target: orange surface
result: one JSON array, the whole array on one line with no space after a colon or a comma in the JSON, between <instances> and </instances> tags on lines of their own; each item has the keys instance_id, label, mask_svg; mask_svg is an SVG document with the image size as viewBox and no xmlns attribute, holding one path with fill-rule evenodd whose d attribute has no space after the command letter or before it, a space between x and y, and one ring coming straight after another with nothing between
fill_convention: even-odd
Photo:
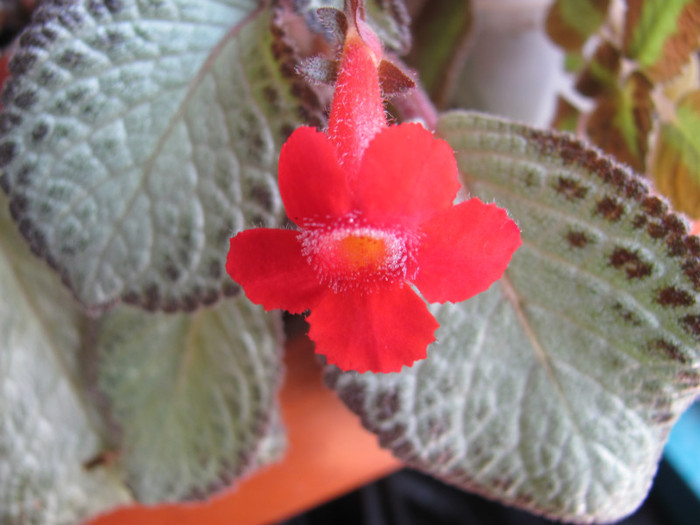
<instances>
[{"instance_id":1,"label":"orange surface","mask_svg":"<svg viewBox=\"0 0 700 525\"><path fill-rule=\"evenodd\" d=\"M281 396L281 407L288 433L289 447L282 462L267 467L244 482L236 489L201 504L171 505L149 508L139 506L120 509L91 521L90 525L258 525L278 522L315 506L400 468L401 464L386 451L379 448L376 437L362 428L357 417L346 408L333 392L322 384L320 368L313 355L309 341L305 338L298 338L288 343L286 355L287 373Z\"/></svg>"}]
</instances>

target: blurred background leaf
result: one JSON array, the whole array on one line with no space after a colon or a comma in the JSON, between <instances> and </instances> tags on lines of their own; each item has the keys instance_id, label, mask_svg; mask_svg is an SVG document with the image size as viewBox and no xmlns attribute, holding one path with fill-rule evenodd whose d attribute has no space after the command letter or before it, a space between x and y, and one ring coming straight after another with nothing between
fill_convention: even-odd
<instances>
[{"instance_id":1,"label":"blurred background leaf","mask_svg":"<svg viewBox=\"0 0 700 525\"><path fill-rule=\"evenodd\" d=\"M606 19L611 0L555 0L550 7L546 20L546 31L550 38L557 44L567 51L579 51L587 39L597 31Z\"/></svg>"},{"instance_id":2,"label":"blurred background leaf","mask_svg":"<svg viewBox=\"0 0 700 525\"><path fill-rule=\"evenodd\" d=\"M106 316L101 324L98 345L100 390L108 397L114 421L121 430L119 465L138 501L150 504L204 497L224 488L249 471L278 458L283 450L284 432L279 423L277 397L282 375L281 323L278 311L267 317L262 309L241 296L191 314L145 314L138 309L121 307ZM267 446L260 449L261 442L267 435Z\"/></svg>"},{"instance_id":3,"label":"blurred background leaf","mask_svg":"<svg viewBox=\"0 0 700 525\"><path fill-rule=\"evenodd\" d=\"M661 124L652 171L656 186L663 194L669 196L677 209L695 217L700 216L700 90L695 90L681 99L675 109L675 119Z\"/></svg>"},{"instance_id":4,"label":"blurred background leaf","mask_svg":"<svg viewBox=\"0 0 700 525\"><path fill-rule=\"evenodd\" d=\"M655 82L666 81L677 75L689 60L692 53L697 50L700 37L700 0L626 0L627 7L625 17L624 38L623 49L626 56L636 61L642 72Z\"/></svg>"}]
</instances>

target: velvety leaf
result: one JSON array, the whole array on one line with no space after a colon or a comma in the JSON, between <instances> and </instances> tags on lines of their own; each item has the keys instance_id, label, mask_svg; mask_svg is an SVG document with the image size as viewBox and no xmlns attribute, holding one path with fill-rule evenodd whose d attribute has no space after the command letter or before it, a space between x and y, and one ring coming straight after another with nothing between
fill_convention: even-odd
<instances>
[{"instance_id":1,"label":"velvety leaf","mask_svg":"<svg viewBox=\"0 0 700 525\"><path fill-rule=\"evenodd\" d=\"M202 309L192 314L146 314L137 309L121 307L106 316L98 338L100 387L109 399L115 421L123 431L119 464L136 498L146 504L206 496L256 467L275 458L280 449L281 428L276 401L281 374L280 320L275 316L267 317L262 309L241 296L221 302L214 309Z\"/></svg>"},{"instance_id":2,"label":"velvety leaf","mask_svg":"<svg viewBox=\"0 0 700 525\"><path fill-rule=\"evenodd\" d=\"M426 359L396 374L341 373L329 366L327 379L380 441L406 463L466 489L556 519L575 522L614 521L633 511L646 495L671 425L700 391L700 239L686 235L686 225L632 173L567 135L537 130L479 115L457 112L442 117L437 130L453 147L471 194L506 207L522 229L523 246L516 253L506 275L486 292L466 302L433 307L441 326Z\"/></svg>"},{"instance_id":3,"label":"velvety leaf","mask_svg":"<svg viewBox=\"0 0 700 525\"><path fill-rule=\"evenodd\" d=\"M318 84L332 85L336 82L338 71L337 62L317 56L301 61L297 69L305 78L309 83Z\"/></svg>"},{"instance_id":4,"label":"velvety leaf","mask_svg":"<svg viewBox=\"0 0 700 525\"><path fill-rule=\"evenodd\" d=\"M612 154L621 162L627 163L638 172L645 172L649 135L653 126L652 117L653 104L651 94L652 86L642 74L636 72L629 76L622 87L605 93L599 97L595 108L588 118L586 132L591 141L608 153Z\"/></svg>"},{"instance_id":5,"label":"velvety leaf","mask_svg":"<svg viewBox=\"0 0 700 525\"><path fill-rule=\"evenodd\" d=\"M405 70L405 66L401 66L384 58L379 65L378 70L380 85L383 96L389 98L398 95L404 94L416 87L416 83Z\"/></svg>"},{"instance_id":6,"label":"velvety leaf","mask_svg":"<svg viewBox=\"0 0 700 525\"><path fill-rule=\"evenodd\" d=\"M574 51L580 49L586 41L602 24L607 16L610 0L555 0L548 13L546 21L546 30L548 35L556 44L569 51Z\"/></svg>"},{"instance_id":7,"label":"velvety leaf","mask_svg":"<svg viewBox=\"0 0 700 525\"><path fill-rule=\"evenodd\" d=\"M5 90L0 143L1 183L10 196L12 213L32 248L58 269L81 303L97 310L120 299L155 309L191 309L237 291L223 269L230 234L249 225L277 225L282 211L275 181L277 152L283 138L298 121L295 103L272 55L269 12L252 0L175 0L144 2L135 0L75 2L52 0L42 3L33 23L22 36L11 63L12 79Z\"/></svg>"},{"instance_id":8,"label":"velvety leaf","mask_svg":"<svg viewBox=\"0 0 700 525\"><path fill-rule=\"evenodd\" d=\"M661 82L669 79L678 74L694 52L700 47L700 0L627 0L627 6L624 33L624 49L626 56L637 61L643 72L654 82Z\"/></svg>"},{"instance_id":9,"label":"velvety leaf","mask_svg":"<svg viewBox=\"0 0 700 525\"><path fill-rule=\"evenodd\" d=\"M652 168L652 172L656 186L660 192L669 197L677 209L686 213L696 219L700 217L700 90L695 90L680 100L676 108L676 119L672 122L666 122L661 125Z\"/></svg>"},{"instance_id":10,"label":"velvety leaf","mask_svg":"<svg viewBox=\"0 0 700 525\"><path fill-rule=\"evenodd\" d=\"M416 19L414 32L416 41L410 56L410 62L419 72L421 83L430 94L438 107L444 107L449 101L465 59L473 25L473 13L470 1L456 2L449 0L434 0L425 4L422 11Z\"/></svg>"},{"instance_id":11,"label":"velvety leaf","mask_svg":"<svg viewBox=\"0 0 700 525\"><path fill-rule=\"evenodd\" d=\"M271 413L271 418L265 433L259 439L257 447L246 470L249 475L254 475L257 470L275 462L283 460L288 445L287 434L284 424L281 412L276 405Z\"/></svg>"},{"instance_id":12,"label":"velvety leaf","mask_svg":"<svg viewBox=\"0 0 700 525\"><path fill-rule=\"evenodd\" d=\"M103 439L101 424L87 403L81 372L87 358L79 356L85 321L55 273L32 255L18 234L7 212L7 199L0 194L0 351L0 524L74 525L90 515L130 501L129 493L110 466L105 464L86 468L86 464L102 453L107 445Z\"/></svg>"}]
</instances>

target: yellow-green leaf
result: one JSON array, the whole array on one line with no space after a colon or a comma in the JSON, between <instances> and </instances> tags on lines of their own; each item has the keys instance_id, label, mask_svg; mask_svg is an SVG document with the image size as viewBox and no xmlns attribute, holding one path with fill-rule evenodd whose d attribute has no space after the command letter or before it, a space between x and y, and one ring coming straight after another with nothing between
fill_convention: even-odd
<instances>
[{"instance_id":1,"label":"yellow-green leaf","mask_svg":"<svg viewBox=\"0 0 700 525\"><path fill-rule=\"evenodd\" d=\"M565 49L571 51L580 49L583 44L601 25L606 17L610 1L606 0L556 0L551 7L546 20L546 29L549 36L553 41Z\"/></svg>"},{"instance_id":2,"label":"yellow-green leaf","mask_svg":"<svg viewBox=\"0 0 700 525\"><path fill-rule=\"evenodd\" d=\"M695 90L687 95L681 100L676 109L676 118L674 122L665 123L661 126L657 148L652 167L652 172L657 188L663 193L670 198L677 209L695 218L700 217L700 90Z\"/></svg>"},{"instance_id":3,"label":"yellow-green leaf","mask_svg":"<svg viewBox=\"0 0 700 525\"><path fill-rule=\"evenodd\" d=\"M628 7L625 20L624 39L624 52L626 56L637 61L642 71L653 81L658 82L667 80L678 74L694 52L700 47L700 0L627 0Z\"/></svg>"},{"instance_id":4,"label":"yellow-green leaf","mask_svg":"<svg viewBox=\"0 0 700 525\"><path fill-rule=\"evenodd\" d=\"M685 95L697 89L700 89L700 64L697 55L693 55L690 60L683 68L681 72L668 82L664 83L663 90L663 96L674 104L678 103Z\"/></svg>"},{"instance_id":5,"label":"yellow-green leaf","mask_svg":"<svg viewBox=\"0 0 700 525\"><path fill-rule=\"evenodd\" d=\"M614 89L617 84L618 77L621 65L621 56L619 51L613 44L608 41L602 41L598 46L592 58L580 75L576 83L576 88L580 93L589 97L596 97L607 91Z\"/></svg>"},{"instance_id":6,"label":"yellow-green leaf","mask_svg":"<svg viewBox=\"0 0 700 525\"><path fill-rule=\"evenodd\" d=\"M586 61L581 52L577 51L572 51L567 53L566 54L564 60L564 70L569 73L577 73L583 70L586 65Z\"/></svg>"},{"instance_id":7,"label":"yellow-green leaf","mask_svg":"<svg viewBox=\"0 0 700 525\"><path fill-rule=\"evenodd\" d=\"M597 105L589 118L586 131L591 141L607 152L615 156L619 161L627 164L639 172L645 172L646 157L648 150L648 136L652 127L652 107L651 92L652 86L646 78L640 73L633 73L626 81L622 87L612 92L599 97Z\"/></svg>"}]
</instances>

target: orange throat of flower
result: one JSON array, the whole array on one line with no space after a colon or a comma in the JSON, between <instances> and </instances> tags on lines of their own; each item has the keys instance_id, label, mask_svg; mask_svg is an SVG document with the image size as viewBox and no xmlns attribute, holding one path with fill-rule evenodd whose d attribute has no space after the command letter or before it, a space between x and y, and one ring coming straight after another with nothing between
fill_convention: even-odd
<instances>
[{"instance_id":1,"label":"orange throat of flower","mask_svg":"<svg viewBox=\"0 0 700 525\"><path fill-rule=\"evenodd\" d=\"M391 283L406 279L408 261L412 243L401 232L365 227L339 227L326 230L303 230L300 237L304 254L317 271L322 281L335 291L343 291L350 288L357 290L367 289L367 292L378 283Z\"/></svg>"},{"instance_id":2,"label":"orange throat of flower","mask_svg":"<svg viewBox=\"0 0 700 525\"><path fill-rule=\"evenodd\" d=\"M384 239L380 237L352 233L337 241L334 251L339 263L351 272L359 272L377 270L385 265L389 253Z\"/></svg>"}]
</instances>

